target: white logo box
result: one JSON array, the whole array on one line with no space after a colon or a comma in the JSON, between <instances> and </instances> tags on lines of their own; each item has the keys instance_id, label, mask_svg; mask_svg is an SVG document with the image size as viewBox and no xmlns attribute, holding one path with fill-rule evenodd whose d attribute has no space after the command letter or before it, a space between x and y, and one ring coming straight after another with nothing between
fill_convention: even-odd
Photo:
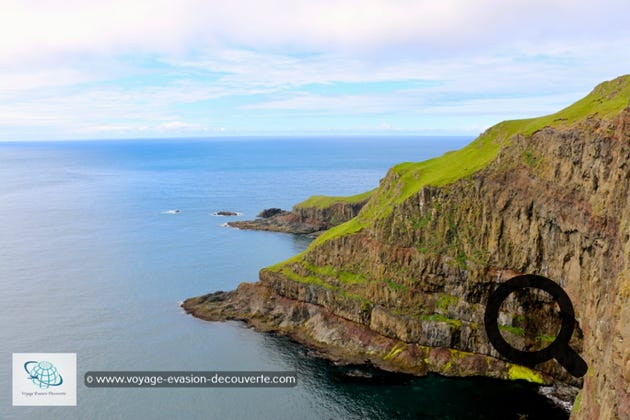
<instances>
[{"instance_id":1,"label":"white logo box","mask_svg":"<svg viewBox=\"0 0 630 420\"><path fill-rule=\"evenodd\" d=\"M14 406L76 406L77 384L77 374L76 353L12 353L12 402Z\"/></svg>"}]
</instances>

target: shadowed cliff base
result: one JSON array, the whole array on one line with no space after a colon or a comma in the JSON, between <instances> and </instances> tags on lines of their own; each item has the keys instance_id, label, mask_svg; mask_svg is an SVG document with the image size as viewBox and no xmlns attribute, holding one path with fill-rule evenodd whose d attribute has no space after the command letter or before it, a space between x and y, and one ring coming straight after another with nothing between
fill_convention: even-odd
<instances>
[{"instance_id":1,"label":"shadowed cliff base","mask_svg":"<svg viewBox=\"0 0 630 420\"><path fill-rule=\"evenodd\" d=\"M467 147L424 162L400 164L392 168L355 217L323 233L302 253L286 261L261 270L259 283L240 285L236 292L221 292L187 300L183 306L191 314L209 320L239 319L260 330L284 333L334 359L365 361L385 369L421 374L432 371L447 375L479 375L582 387L571 412L574 418L630 418L630 269L630 136L630 75L597 86L588 96L555 114L539 118L503 122L489 129ZM585 359L590 369L584 378L574 378L554 359L529 368L509 363L489 343L482 324L487 298L501 283L519 274L537 274L554 280L566 291L574 305L577 324L569 345ZM558 308L542 296L515 293L506 300L499 313L500 333L517 348L527 351L546 346L553 338L554 331L542 328L558 322Z\"/></svg>"}]
</instances>

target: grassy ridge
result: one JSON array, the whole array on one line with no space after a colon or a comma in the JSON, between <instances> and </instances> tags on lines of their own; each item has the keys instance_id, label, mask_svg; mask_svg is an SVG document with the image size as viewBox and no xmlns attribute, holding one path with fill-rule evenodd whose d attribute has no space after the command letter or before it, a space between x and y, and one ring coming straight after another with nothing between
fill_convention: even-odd
<instances>
[{"instance_id":1,"label":"grassy ridge","mask_svg":"<svg viewBox=\"0 0 630 420\"><path fill-rule=\"evenodd\" d=\"M443 186L467 177L484 168L494 160L502 148L508 145L515 134L528 137L546 127L560 128L573 126L589 117L611 118L627 106L630 96L630 74L598 85L589 95L556 113L536 118L504 121L488 129L466 147L423 162L408 162L399 164L391 168L385 183L375 190L349 197L335 197L315 196L299 204L299 206L325 207L336 202L359 202L369 197L369 201L357 217L327 231L311 244L310 250L328 240L341 236L355 233L373 224L375 220L388 216L395 205L405 200L427 186Z\"/></svg>"},{"instance_id":2,"label":"grassy ridge","mask_svg":"<svg viewBox=\"0 0 630 420\"><path fill-rule=\"evenodd\" d=\"M628 105L630 97L630 74L598 85L589 95L556 113L536 118L504 121L487 130L466 147L423 162L407 162L396 165L390 171L390 176L397 178L394 185L381 186L374 193L357 217L328 231L314 242L313 247L327 240L346 234L356 233L377 219L385 217L390 214L394 206L418 192L425 186L443 186L467 177L484 168L495 159L501 149L509 144L512 137L519 134L527 137L546 127L562 128L575 125L588 117L595 116L606 119L614 116Z\"/></svg>"},{"instance_id":3,"label":"grassy ridge","mask_svg":"<svg viewBox=\"0 0 630 420\"><path fill-rule=\"evenodd\" d=\"M322 208L329 207L336 203L351 204L357 204L369 199L375 190L371 190L366 192L351 196L327 196L319 195L310 197L306 200L296 205L296 207L301 208L311 207L318 208Z\"/></svg>"}]
</instances>

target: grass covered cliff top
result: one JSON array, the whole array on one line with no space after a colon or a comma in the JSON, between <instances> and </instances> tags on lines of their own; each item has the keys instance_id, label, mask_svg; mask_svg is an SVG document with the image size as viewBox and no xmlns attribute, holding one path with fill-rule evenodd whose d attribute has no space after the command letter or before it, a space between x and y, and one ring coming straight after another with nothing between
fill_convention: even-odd
<instances>
[{"instance_id":1,"label":"grass covered cliff top","mask_svg":"<svg viewBox=\"0 0 630 420\"><path fill-rule=\"evenodd\" d=\"M512 137L516 135L529 136L546 127L562 128L573 126L590 117L606 119L613 117L630 104L630 75L624 75L613 80L604 82L595 87L590 94L571 105L553 114L535 118L504 121L488 129L470 144L463 148L426 161L401 163L390 169L387 181L375 190L364 194L346 198L345 200L356 200L372 193L371 198L356 218L331 229L319 237L312 245L315 246L334 237L357 232L376 219L385 217L392 211L393 207L421 190L425 186L443 186L471 175L485 167L496 158L501 148L508 145ZM308 200L301 204L321 205L344 200L342 197L323 197L319 196Z\"/></svg>"},{"instance_id":2,"label":"grass covered cliff top","mask_svg":"<svg viewBox=\"0 0 630 420\"><path fill-rule=\"evenodd\" d=\"M590 117L606 119L612 118L629 105L630 95L630 75L624 75L613 80L604 82L595 87L591 93L573 104L553 114L535 118L503 121L488 129L466 147L455 151L448 152L441 156L421 162L407 162L399 164L390 169L385 181L375 190L347 197L314 196L295 206L302 208L308 207L323 208L339 203L355 204L370 198L358 216L340 225L330 229L315 240L308 249L315 247L327 240L344 235L355 233L370 225L375 220L385 217L390 214L394 206L420 191L425 186L443 186L467 177L484 168L494 160L502 148L508 145L515 135L529 136L546 127L563 128L574 126Z\"/></svg>"},{"instance_id":3,"label":"grass covered cliff top","mask_svg":"<svg viewBox=\"0 0 630 420\"><path fill-rule=\"evenodd\" d=\"M370 197L375 190L369 191L351 196L323 196L325 195L311 196L306 200L296 205L297 208L308 208L306 207L322 208L329 207L337 203L348 204L357 204L365 201L370 198Z\"/></svg>"}]
</instances>

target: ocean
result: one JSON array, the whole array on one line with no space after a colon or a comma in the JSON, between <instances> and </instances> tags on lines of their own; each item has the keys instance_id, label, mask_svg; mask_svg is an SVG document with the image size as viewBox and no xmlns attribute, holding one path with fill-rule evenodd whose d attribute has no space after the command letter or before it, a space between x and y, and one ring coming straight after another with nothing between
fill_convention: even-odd
<instances>
[{"instance_id":1,"label":"ocean","mask_svg":"<svg viewBox=\"0 0 630 420\"><path fill-rule=\"evenodd\" d=\"M308 350L282 337L257 333L236 322L210 323L186 315L178 305L186 298L214 291L234 289L241 282L256 282L259 269L285 259L305 249L311 238L286 234L236 230L225 226L226 221L252 219L264 208L279 207L287 209L311 195L351 195L373 189L394 163L424 160L461 147L472 140L466 137L372 137L235 138L0 143L0 354L0 419L305 419L470 418L503 419L568 417L538 393L532 384L477 378L446 378L435 374L422 378L374 373L372 379L349 379L344 368L313 357ZM89 388L83 385L84 372L101 370L196 370L297 371L299 384L294 388ZM11 397L11 354L22 352L65 352L77 354L78 394L76 407L13 407ZM211 214L220 210L240 212L238 217L219 217Z\"/></svg>"}]
</instances>

